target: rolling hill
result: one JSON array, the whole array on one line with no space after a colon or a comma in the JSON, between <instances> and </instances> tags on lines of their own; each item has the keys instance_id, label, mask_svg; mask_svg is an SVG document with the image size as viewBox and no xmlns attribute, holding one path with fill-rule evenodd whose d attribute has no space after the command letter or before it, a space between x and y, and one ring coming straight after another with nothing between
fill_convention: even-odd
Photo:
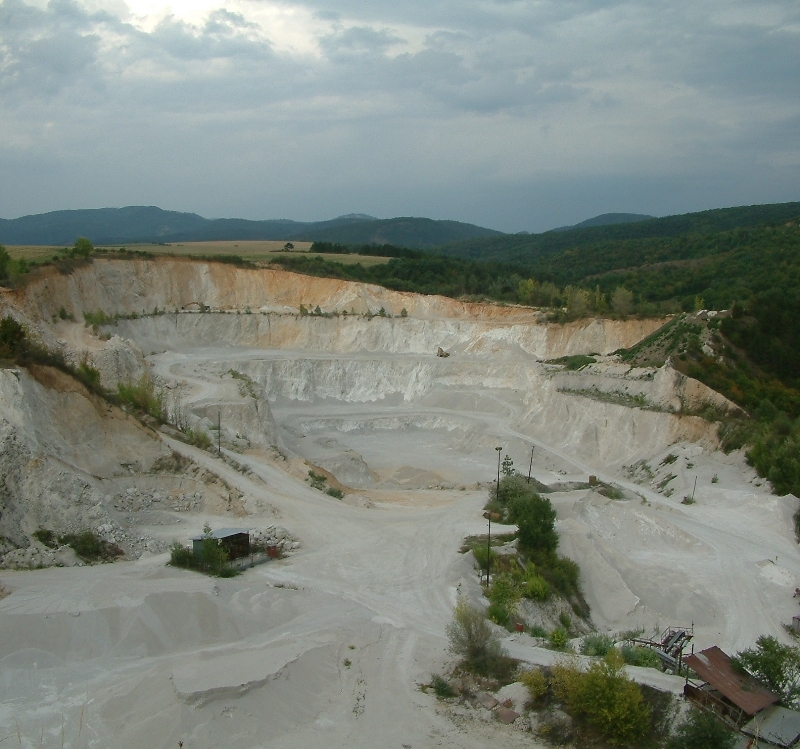
<instances>
[{"instance_id":1,"label":"rolling hill","mask_svg":"<svg viewBox=\"0 0 800 749\"><path fill-rule=\"evenodd\" d=\"M607 213L596 216L573 225L560 227L552 230L557 232L566 231L573 229L628 223L634 223L655 218L651 215L628 213Z\"/></svg>"},{"instance_id":2,"label":"rolling hill","mask_svg":"<svg viewBox=\"0 0 800 749\"><path fill-rule=\"evenodd\" d=\"M425 248L479 237L500 236L500 232L456 221L436 221L425 218L400 218L381 220L361 214L352 214L321 222L298 222L284 219L257 221L241 219L207 219L196 214L168 211L152 206L130 206L122 208L110 208L60 211L0 220L0 243L12 245L71 245L78 236L87 236L95 245L144 242L172 242L238 240L288 240L329 241L353 244L385 243L416 248Z\"/></svg>"}]
</instances>

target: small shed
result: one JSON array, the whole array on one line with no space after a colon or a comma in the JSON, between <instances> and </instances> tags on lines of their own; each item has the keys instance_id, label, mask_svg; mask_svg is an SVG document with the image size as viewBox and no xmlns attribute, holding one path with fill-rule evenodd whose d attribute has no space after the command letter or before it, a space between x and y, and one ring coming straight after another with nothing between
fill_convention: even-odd
<instances>
[{"instance_id":1,"label":"small shed","mask_svg":"<svg viewBox=\"0 0 800 749\"><path fill-rule=\"evenodd\" d=\"M219 545L228 553L228 559L235 559L248 556L250 555L250 529L234 528L223 528L211 532L209 537L218 541ZM193 550L196 555L200 553L202 541L207 537L201 535L192 537L193 546Z\"/></svg>"},{"instance_id":2,"label":"small shed","mask_svg":"<svg viewBox=\"0 0 800 749\"><path fill-rule=\"evenodd\" d=\"M796 746L800 740L800 712L782 707L777 705L773 705L763 710L742 728L742 733L770 744L785 749Z\"/></svg>"},{"instance_id":3,"label":"small shed","mask_svg":"<svg viewBox=\"0 0 800 749\"><path fill-rule=\"evenodd\" d=\"M714 646L698 653L688 655L683 662L706 683L698 684L688 679L684 688L684 694L690 699L730 719L738 725L748 720L764 709L778 702L779 697L747 674L734 670L731 658L718 647Z\"/></svg>"}]
</instances>

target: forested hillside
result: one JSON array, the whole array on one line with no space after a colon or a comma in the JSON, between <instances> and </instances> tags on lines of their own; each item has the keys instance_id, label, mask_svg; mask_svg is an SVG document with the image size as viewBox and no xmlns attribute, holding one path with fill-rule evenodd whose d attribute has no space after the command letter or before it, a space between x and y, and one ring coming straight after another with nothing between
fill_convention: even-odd
<instances>
[{"instance_id":1,"label":"forested hillside","mask_svg":"<svg viewBox=\"0 0 800 749\"><path fill-rule=\"evenodd\" d=\"M489 239L474 239L439 248L440 253L455 257L529 264L541 257L570 249L587 248L628 240L651 240L657 238L672 238L689 235L706 235L741 228L773 226L797 219L800 214L800 202L718 209L642 221L547 232L533 235L510 235Z\"/></svg>"}]
</instances>

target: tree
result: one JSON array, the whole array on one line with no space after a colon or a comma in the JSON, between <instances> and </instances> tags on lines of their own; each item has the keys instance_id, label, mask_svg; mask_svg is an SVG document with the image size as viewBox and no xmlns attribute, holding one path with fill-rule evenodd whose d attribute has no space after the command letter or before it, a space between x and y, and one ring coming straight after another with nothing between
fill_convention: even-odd
<instances>
[{"instance_id":1,"label":"tree","mask_svg":"<svg viewBox=\"0 0 800 749\"><path fill-rule=\"evenodd\" d=\"M685 722L681 724L675 735L668 743L668 749L733 749L735 742L736 735L713 715L703 711L693 709Z\"/></svg>"},{"instance_id":2,"label":"tree","mask_svg":"<svg viewBox=\"0 0 800 749\"><path fill-rule=\"evenodd\" d=\"M539 283L533 278L521 280L518 286L517 294L521 303L529 305L535 305L539 298Z\"/></svg>"},{"instance_id":3,"label":"tree","mask_svg":"<svg viewBox=\"0 0 800 749\"><path fill-rule=\"evenodd\" d=\"M518 526L518 536L520 547L530 551L543 553L547 555L554 554L558 545L558 536L555 530L556 511L552 507L550 500L537 494L523 498L521 497L513 501L510 510L509 515Z\"/></svg>"},{"instance_id":4,"label":"tree","mask_svg":"<svg viewBox=\"0 0 800 749\"><path fill-rule=\"evenodd\" d=\"M94 250L94 247L89 239L85 237L80 237L75 240L72 253L75 256L85 257L89 258Z\"/></svg>"},{"instance_id":5,"label":"tree","mask_svg":"<svg viewBox=\"0 0 800 749\"><path fill-rule=\"evenodd\" d=\"M4 246L0 245L0 281L5 280L8 274L8 267L11 259L7 251Z\"/></svg>"},{"instance_id":6,"label":"tree","mask_svg":"<svg viewBox=\"0 0 800 749\"><path fill-rule=\"evenodd\" d=\"M218 540L213 538L210 525L206 523L203 528L202 541L201 539L199 554L199 563L202 568L213 573L219 574L228 560L228 554L220 545Z\"/></svg>"},{"instance_id":7,"label":"tree","mask_svg":"<svg viewBox=\"0 0 800 749\"><path fill-rule=\"evenodd\" d=\"M578 317L585 314L589 305L589 293L582 289L571 287L567 287L564 292L566 297L568 313L573 316Z\"/></svg>"},{"instance_id":8,"label":"tree","mask_svg":"<svg viewBox=\"0 0 800 749\"><path fill-rule=\"evenodd\" d=\"M614 312L624 318L633 311L633 293L624 287L618 286L613 293L611 303Z\"/></svg>"},{"instance_id":9,"label":"tree","mask_svg":"<svg viewBox=\"0 0 800 749\"><path fill-rule=\"evenodd\" d=\"M800 696L800 647L782 644L773 636L761 635L756 642L756 647L738 653L734 660L735 664L745 669L755 677L761 680L780 697L781 702L787 707L794 706Z\"/></svg>"},{"instance_id":10,"label":"tree","mask_svg":"<svg viewBox=\"0 0 800 749\"><path fill-rule=\"evenodd\" d=\"M513 461L510 456L506 455L502 462L502 472L503 476L511 476L515 474L515 470L513 466Z\"/></svg>"},{"instance_id":11,"label":"tree","mask_svg":"<svg viewBox=\"0 0 800 749\"><path fill-rule=\"evenodd\" d=\"M20 324L10 316L6 316L0 322L0 358L14 358L22 349L25 338L25 331L21 324Z\"/></svg>"},{"instance_id":12,"label":"tree","mask_svg":"<svg viewBox=\"0 0 800 749\"><path fill-rule=\"evenodd\" d=\"M293 243L289 242L288 242L284 245L283 250L286 251L291 251L295 248L294 247Z\"/></svg>"}]
</instances>

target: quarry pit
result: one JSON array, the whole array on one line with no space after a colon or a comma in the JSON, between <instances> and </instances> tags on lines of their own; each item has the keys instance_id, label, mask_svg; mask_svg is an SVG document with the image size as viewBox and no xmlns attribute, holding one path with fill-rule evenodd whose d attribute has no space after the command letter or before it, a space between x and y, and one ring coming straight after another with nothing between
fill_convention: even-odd
<instances>
[{"instance_id":1,"label":"quarry pit","mask_svg":"<svg viewBox=\"0 0 800 749\"><path fill-rule=\"evenodd\" d=\"M521 473L562 489L549 495L558 513L559 551L577 561L594 628L617 631L694 624L696 649L716 644L729 652L750 647L761 633L787 639L783 626L796 614L800 561L791 521L797 499L775 496L738 453L719 451L716 425L694 415L706 403L724 410L733 404L668 367L633 369L613 355L657 330L666 320L586 320L550 324L540 312L390 291L376 286L184 259L96 260L65 275L49 269L23 288L1 292L0 317L10 314L70 362L91 364L109 390L149 375L164 395L170 421L221 438L221 455L192 446L107 404L61 372L47 368L0 368L0 469L3 473L0 568L0 735L43 746L185 747L483 747L489 734L461 731L419 687L449 661L445 628L458 596L482 597L470 556L458 553L463 538L487 530L481 511L496 471L498 445ZM205 525L286 528L287 556L231 579L215 579L166 566L168 544L199 533ZM126 550L126 560L104 565L7 569L50 558L32 536L38 528L98 528ZM340 500L309 485L308 470L320 472L345 495ZM551 360L594 353L597 362L573 372ZM535 659L525 634L507 638L514 657ZM618 488L622 499L612 499L584 485L590 475ZM505 746L532 746L531 738L508 729ZM100 311L115 321L92 328L83 315Z\"/></svg>"}]
</instances>

